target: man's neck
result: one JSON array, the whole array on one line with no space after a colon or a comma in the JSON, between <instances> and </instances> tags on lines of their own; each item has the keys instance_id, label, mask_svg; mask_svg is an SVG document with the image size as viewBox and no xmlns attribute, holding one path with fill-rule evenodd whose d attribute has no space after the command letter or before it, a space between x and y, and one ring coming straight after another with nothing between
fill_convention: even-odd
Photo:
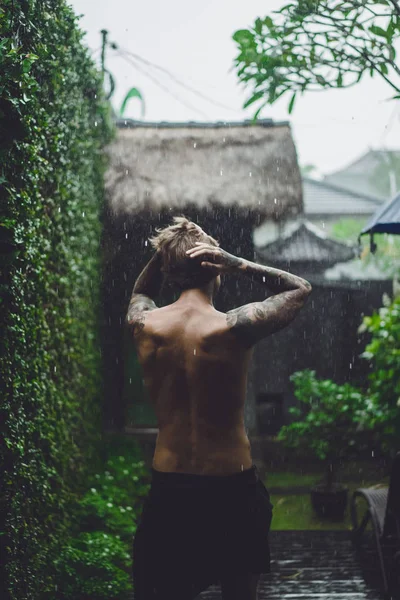
<instances>
[{"instance_id":1,"label":"man's neck","mask_svg":"<svg viewBox=\"0 0 400 600\"><path fill-rule=\"evenodd\" d=\"M213 301L213 284L208 284L201 288L192 288L187 290L183 290L179 298L176 303L188 305L191 304L203 305L207 305L214 306Z\"/></svg>"}]
</instances>

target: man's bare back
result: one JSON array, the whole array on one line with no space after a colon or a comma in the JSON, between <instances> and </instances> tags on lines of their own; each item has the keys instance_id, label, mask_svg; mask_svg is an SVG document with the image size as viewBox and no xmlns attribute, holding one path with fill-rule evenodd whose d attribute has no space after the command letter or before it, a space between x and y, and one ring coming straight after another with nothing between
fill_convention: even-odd
<instances>
[{"instance_id":1,"label":"man's bare back","mask_svg":"<svg viewBox=\"0 0 400 600\"><path fill-rule=\"evenodd\" d=\"M244 425L244 409L248 365L256 342L285 326L293 320L305 302L311 290L310 284L297 276L236 257L220 249L201 242L187 251L189 257L204 259L203 267L213 270L217 279L220 272L241 273L265 284L275 295L262 302L251 303L223 314L215 309L212 302L213 288L185 290L176 303L158 309L153 299L160 286L160 258L155 254L136 282L127 315L126 321L131 329L143 373L144 382L157 418L159 430L152 468L160 471L199 474L229 475L252 467L251 449Z\"/></svg>"},{"instance_id":2,"label":"man's bare back","mask_svg":"<svg viewBox=\"0 0 400 600\"><path fill-rule=\"evenodd\" d=\"M179 301L171 305L151 311L146 319L146 325L137 347L139 360L142 366L144 381L158 421L159 432L152 466L157 470L200 474L229 474L250 468L252 464L249 441L245 431L243 413L245 399L247 368L252 350L244 347L226 326L226 315L209 306L195 306Z\"/></svg>"}]
</instances>

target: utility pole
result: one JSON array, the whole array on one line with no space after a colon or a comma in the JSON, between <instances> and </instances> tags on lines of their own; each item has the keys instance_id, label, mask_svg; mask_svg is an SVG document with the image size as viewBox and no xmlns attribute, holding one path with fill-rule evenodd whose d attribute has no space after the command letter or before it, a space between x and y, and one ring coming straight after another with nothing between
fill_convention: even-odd
<instances>
[{"instance_id":1,"label":"utility pole","mask_svg":"<svg viewBox=\"0 0 400 600\"><path fill-rule=\"evenodd\" d=\"M103 81L104 83L105 65L105 52L107 43L108 31L104 29L102 30L101 31L102 39L101 62L101 66Z\"/></svg>"},{"instance_id":2,"label":"utility pole","mask_svg":"<svg viewBox=\"0 0 400 600\"><path fill-rule=\"evenodd\" d=\"M105 64L105 59L106 49L107 45L110 45L112 48L117 49L117 45L114 43L109 44L108 40L108 30L103 29L101 32L102 37L101 52L101 68L103 85L104 87L104 82L106 72L109 78L110 90L106 95L106 99L109 100L113 94L115 89L115 82L111 72L106 69Z\"/></svg>"}]
</instances>

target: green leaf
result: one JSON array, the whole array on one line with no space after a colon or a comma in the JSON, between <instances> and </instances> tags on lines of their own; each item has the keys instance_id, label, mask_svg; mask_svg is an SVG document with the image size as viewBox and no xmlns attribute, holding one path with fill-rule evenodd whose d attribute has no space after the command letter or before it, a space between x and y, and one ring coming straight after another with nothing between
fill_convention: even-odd
<instances>
[{"instance_id":1,"label":"green leaf","mask_svg":"<svg viewBox=\"0 0 400 600\"><path fill-rule=\"evenodd\" d=\"M250 45L254 44L254 35L248 30L243 29L245 30L239 30L234 33L232 37L234 41L241 45Z\"/></svg>"},{"instance_id":2,"label":"green leaf","mask_svg":"<svg viewBox=\"0 0 400 600\"><path fill-rule=\"evenodd\" d=\"M298 92L294 92L289 103L288 108L288 113L291 114L293 110L296 97L297 93Z\"/></svg>"},{"instance_id":3,"label":"green leaf","mask_svg":"<svg viewBox=\"0 0 400 600\"><path fill-rule=\"evenodd\" d=\"M32 61L30 59L26 58L22 61L22 72L24 73L28 73L30 70L32 65Z\"/></svg>"},{"instance_id":4,"label":"green leaf","mask_svg":"<svg viewBox=\"0 0 400 600\"><path fill-rule=\"evenodd\" d=\"M143 119L145 111L145 106L144 99L141 93L137 88L134 87L129 90L124 99L121 106L120 111L121 118L124 114L128 101L133 98L137 98L140 100L141 104L141 116Z\"/></svg>"},{"instance_id":5,"label":"green leaf","mask_svg":"<svg viewBox=\"0 0 400 600\"><path fill-rule=\"evenodd\" d=\"M255 94L248 100L247 100L243 106L243 108L246 108L261 98L264 97L265 93L264 91L260 91Z\"/></svg>"},{"instance_id":6,"label":"green leaf","mask_svg":"<svg viewBox=\"0 0 400 600\"><path fill-rule=\"evenodd\" d=\"M259 35L261 35L263 27L263 23L261 19L259 18L257 18L255 22L255 24L254 28L255 32Z\"/></svg>"},{"instance_id":7,"label":"green leaf","mask_svg":"<svg viewBox=\"0 0 400 600\"><path fill-rule=\"evenodd\" d=\"M387 32L379 26L373 25L369 28L369 31L374 34L382 37L387 38Z\"/></svg>"},{"instance_id":8,"label":"green leaf","mask_svg":"<svg viewBox=\"0 0 400 600\"><path fill-rule=\"evenodd\" d=\"M264 24L269 28L267 29L272 29L274 28L274 24L272 18L267 16L267 17L264 18Z\"/></svg>"},{"instance_id":9,"label":"green leaf","mask_svg":"<svg viewBox=\"0 0 400 600\"><path fill-rule=\"evenodd\" d=\"M268 102L266 99L257 110L253 117L252 121L255 122L256 122L259 115L261 111L268 103Z\"/></svg>"}]
</instances>

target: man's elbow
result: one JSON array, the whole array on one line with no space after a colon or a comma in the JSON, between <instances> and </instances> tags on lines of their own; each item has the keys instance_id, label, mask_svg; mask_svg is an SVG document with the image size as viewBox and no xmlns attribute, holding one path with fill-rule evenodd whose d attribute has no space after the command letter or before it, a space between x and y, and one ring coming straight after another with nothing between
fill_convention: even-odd
<instances>
[{"instance_id":1,"label":"man's elbow","mask_svg":"<svg viewBox=\"0 0 400 600\"><path fill-rule=\"evenodd\" d=\"M300 288L302 292L306 297L311 294L312 290L312 287L310 283L306 280L302 278L298 278L301 280L300 284Z\"/></svg>"}]
</instances>

